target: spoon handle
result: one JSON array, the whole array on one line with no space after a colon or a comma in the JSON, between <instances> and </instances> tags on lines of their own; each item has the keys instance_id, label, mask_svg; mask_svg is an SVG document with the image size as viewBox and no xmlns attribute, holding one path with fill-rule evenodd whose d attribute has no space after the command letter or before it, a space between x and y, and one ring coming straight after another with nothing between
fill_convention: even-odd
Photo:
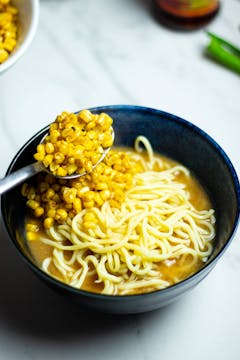
<instances>
[{"instance_id":1,"label":"spoon handle","mask_svg":"<svg viewBox=\"0 0 240 360\"><path fill-rule=\"evenodd\" d=\"M0 195L4 193L25 180L31 177L44 169L40 162L35 162L20 169L14 172L2 179L0 179Z\"/></svg>"}]
</instances>

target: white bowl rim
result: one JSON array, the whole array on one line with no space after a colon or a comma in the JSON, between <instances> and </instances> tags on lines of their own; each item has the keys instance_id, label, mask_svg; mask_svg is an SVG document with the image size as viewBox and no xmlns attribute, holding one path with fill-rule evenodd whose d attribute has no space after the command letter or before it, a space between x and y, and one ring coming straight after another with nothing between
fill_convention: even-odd
<instances>
[{"instance_id":1,"label":"white bowl rim","mask_svg":"<svg viewBox=\"0 0 240 360\"><path fill-rule=\"evenodd\" d=\"M33 39L36 32L39 18L39 0L31 0L32 2L32 12L33 14L29 28L29 32L27 34L18 50L8 59L0 65L0 74L7 70L19 60L23 55L27 49L30 45Z\"/></svg>"}]
</instances>

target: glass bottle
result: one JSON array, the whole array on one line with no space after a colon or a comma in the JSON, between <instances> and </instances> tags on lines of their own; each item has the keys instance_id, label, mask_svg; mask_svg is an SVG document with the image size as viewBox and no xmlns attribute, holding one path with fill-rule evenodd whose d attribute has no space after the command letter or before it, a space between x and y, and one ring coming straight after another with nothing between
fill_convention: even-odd
<instances>
[{"instance_id":1,"label":"glass bottle","mask_svg":"<svg viewBox=\"0 0 240 360\"><path fill-rule=\"evenodd\" d=\"M215 17L219 10L220 4L218 0L155 0L154 5L155 15L159 21L166 25L176 29L191 30L199 28L207 24L211 20Z\"/></svg>"}]
</instances>

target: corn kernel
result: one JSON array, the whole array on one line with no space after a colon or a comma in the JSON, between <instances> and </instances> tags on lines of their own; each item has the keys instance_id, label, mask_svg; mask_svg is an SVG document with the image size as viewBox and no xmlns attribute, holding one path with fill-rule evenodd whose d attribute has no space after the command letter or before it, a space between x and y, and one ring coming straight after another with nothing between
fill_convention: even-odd
<instances>
[{"instance_id":1,"label":"corn kernel","mask_svg":"<svg viewBox=\"0 0 240 360\"><path fill-rule=\"evenodd\" d=\"M93 191L88 191L84 193L83 197L85 201L89 201L94 200L95 194Z\"/></svg>"},{"instance_id":2,"label":"corn kernel","mask_svg":"<svg viewBox=\"0 0 240 360\"><path fill-rule=\"evenodd\" d=\"M34 211L34 215L37 217L41 217L44 213L44 208L39 206L40 207L37 207Z\"/></svg>"},{"instance_id":3,"label":"corn kernel","mask_svg":"<svg viewBox=\"0 0 240 360\"><path fill-rule=\"evenodd\" d=\"M27 196L29 200L30 199L34 200L36 196L36 192L33 186L32 185L28 191L28 192Z\"/></svg>"},{"instance_id":4,"label":"corn kernel","mask_svg":"<svg viewBox=\"0 0 240 360\"><path fill-rule=\"evenodd\" d=\"M40 193L42 193L46 192L49 188L49 184L48 183L43 181L43 182L40 183L39 186Z\"/></svg>"},{"instance_id":5,"label":"corn kernel","mask_svg":"<svg viewBox=\"0 0 240 360\"><path fill-rule=\"evenodd\" d=\"M62 153L58 152L57 151L54 155L54 160L56 164L60 164L63 163L63 162L65 158L65 157Z\"/></svg>"},{"instance_id":6,"label":"corn kernel","mask_svg":"<svg viewBox=\"0 0 240 360\"><path fill-rule=\"evenodd\" d=\"M47 217L46 219L45 217L43 224L45 229L50 229L54 222L54 219L49 217Z\"/></svg>"},{"instance_id":7,"label":"corn kernel","mask_svg":"<svg viewBox=\"0 0 240 360\"><path fill-rule=\"evenodd\" d=\"M66 203L73 203L74 199L76 198L77 190L75 189L68 188L66 187L63 192L63 197Z\"/></svg>"},{"instance_id":8,"label":"corn kernel","mask_svg":"<svg viewBox=\"0 0 240 360\"><path fill-rule=\"evenodd\" d=\"M54 145L52 143L48 142L45 144L45 150L47 154L52 154L54 151Z\"/></svg>"},{"instance_id":9,"label":"corn kernel","mask_svg":"<svg viewBox=\"0 0 240 360\"><path fill-rule=\"evenodd\" d=\"M28 241L34 241L38 240L38 236L36 232L28 231L27 232L27 237Z\"/></svg>"},{"instance_id":10,"label":"corn kernel","mask_svg":"<svg viewBox=\"0 0 240 360\"><path fill-rule=\"evenodd\" d=\"M92 130L93 131L87 131L89 132L85 135L91 140L97 139L96 138L97 136L96 131ZM96 123L94 121L94 123L96 127Z\"/></svg>"},{"instance_id":11,"label":"corn kernel","mask_svg":"<svg viewBox=\"0 0 240 360\"><path fill-rule=\"evenodd\" d=\"M47 217L51 218L55 218L56 212L56 210L52 208L49 210L48 209L47 216Z\"/></svg>"},{"instance_id":12,"label":"corn kernel","mask_svg":"<svg viewBox=\"0 0 240 360\"><path fill-rule=\"evenodd\" d=\"M59 168L59 164L57 164L54 162L52 162L49 167L51 172L55 174L58 168Z\"/></svg>"},{"instance_id":13,"label":"corn kernel","mask_svg":"<svg viewBox=\"0 0 240 360\"><path fill-rule=\"evenodd\" d=\"M26 230L32 232L38 232L39 230L39 226L36 224L35 224L30 223L26 224Z\"/></svg>"},{"instance_id":14,"label":"corn kernel","mask_svg":"<svg viewBox=\"0 0 240 360\"><path fill-rule=\"evenodd\" d=\"M107 114L104 113L102 113L97 117L96 122L96 123L100 125L101 127L103 124L105 119L105 115Z\"/></svg>"},{"instance_id":15,"label":"corn kernel","mask_svg":"<svg viewBox=\"0 0 240 360\"><path fill-rule=\"evenodd\" d=\"M100 155L96 153L93 153L91 156L91 161L94 166L99 160L100 158Z\"/></svg>"},{"instance_id":16,"label":"corn kernel","mask_svg":"<svg viewBox=\"0 0 240 360\"><path fill-rule=\"evenodd\" d=\"M83 218L84 222L97 222L97 221L96 217L94 213L90 211L88 211L84 216Z\"/></svg>"},{"instance_id":17,"label":"corn kernel","mask_svg":"<svg viewBox=\"0 0 240 360\"><path fill-rule=\"evenodd\" d=\"M61 209L57 209L56 212L55 218L56 220L60 220L62 221L66 220L68 215L65 209L59 208Z\"/></svg>"},{"instance_id":18,"label":"corn kernel","mask_svg":"<svg viewBox=\"0 0 240 360\"><path fill-rule=\"evenodd\" d=\"M50 134L50 138L53 144L54 143L55 143L59 137L61 135L59 130L55 130L55 128Z\"/></svg>"},{"instance_id":19,"label":"corn kernel","mask_svg":"<svg viewBox=\"0 0 240 360\"><path fill-rule=\"evenodd\" d=\"M110 117L106 117L108 118L105 118L103 124L101 128L102 131L108 130L112 123L113 122L111 118Z\"/></svg>"},{"instance_id":20,"label":"corn kernel","mask_svg":"<svg viewBox=\"0 0 240 360\"><path fill-rule=\"evenodd\" d=\"M67 172L69 175L74 174L77 170L77 165L72 164L67 167Z\"/></svg>"},{"instance_id":21,"label":"corn kernel","mask_svg":"<svg viewBox=\"0 0 240 360\"><path fill-rule=\"evenodd\" d=\"M17 42L16 41L14 38L9 38L5 40L2 45L4 46L5 50L6 50L10 53L14 48L15 47Z\"/></svg>"},{"instance_id":22,"label":"corn kernel","mask_svg":"<svg viewBox=\"0 0 240 360\"><path fill-rule=\"evenodd\" d=\"M83 225L85 229L91 229L96 227L96 224L93 222L88 221L85 221L84 220Z\"/></svg>"},{"instance_id":23,"label":"corn kernel","mask_svg":"<svg viewBox=\"0 0 240 360\"><path fill-rule=\"evenodd\" d=\"M84 202L84 207L87 208L92 208L94 205L94 201L92 200L88 201L84 201L83 204Z\"/></svg>"},{"instance_id":24,"label":"corn kernel","mask_svg":"<svg viewBox=\"0 0 240 360\"><path fill-rule=\"evenodd\" d=\"M87 124L86 129L88 131L92 129L96 126L96 122L95 121L91 121Z\"/></svg>"},{"instance_id":25,"label":"corn kernel","mask_svg":"<svg viewBox=\"0 0 240 360\"><path fill-rule=\"evenodd\" d=\"M88 110L83 110L79 113L79 117L87 123L91 121L92 119L92 115L90 111Z\"/></svg>"},{"instance_id":26,"label":"corn kernel","mask_svg":"<svg viewBox=\"0 0 240 360\"><path fill-rule=\"evenodd\" d=\"M44 144L39 144L37 147L37 152L41 154L44 154L45 156L45 148Z\"/></svg>"},{"instance_id":27,"label":"corn kernel","mask_svg":"<svg viewBox=\"0 0 240 360\"><path fill-rule=\"evenodd\" d=\"M95 185L95 190L106 190L108 187L106 183L100 182Z\"/></svg>"},{"instance_id":28,"label":"corn kernel","mask_svg":"<svg viewBox=\"0 0 240 360\"><path fill-rule=\"evenodd\" d=\"M64 203L64 207L68 212L73 209L73 203Z\"/></svg>"},{"instance_id":29,"label":"corn kernel","mask_svg":"<svg viewBox=\"0 0 240 360\"><path fill-rule=\"evenodd\" d=\"M51 199L51 200L47 197L46 197L49 210L50 209L56 209L57 207L57 202L55 200Z\"/></svg>"},{"instance_id":30,"label":"corn kernel","mask_svg":"<svg viewBox=\"0 0 240 360\"><path fill-rule=\"evenodd\" d=\"M28 188L29 188L27 183L24 183L21 188L21 192L22 196L27 196L28 192Z\"/></svg>"},{"instance_id":31,"label":"corn kernel","mask_svg":"<svg viewBox=\"0 0 240 360\"><path fill-rule=\"evenodd\" d=\"M8 56L9 56L8 52L4 49L1 49L0 47L0 64L7 60Z\"/></svg>"},{"instance_id":32,"label":"corn kernel","mask_svg":"<svg viewBox=\"0 0 240 360\"><path fill-rule=\"evenodd\" d=\"M66 176L68 174L67 170L62 167L59 167L57 170L57 171L56 175L62 177Z\"/></svg>"},{"instance_id":33,"label":"corn kernel","mask_svg":"<svg viewBox=\"0 0 240 360\"><path fill-rule=\"evenodd\" d=\"M69 146L68 146L67 142L61 142L58 147L58 151L64 155L67 155L69 150Z\"/></svg>"},{"instance_id":34,"label":"corn kernel","mask_svg":"<svg viewBox=\"0 0 240 360\"><path fill-rule=\"evenodd\" d=\"M111 134L105 133L102 141L102 146L105 148L111 147L113 143L113 139Z\"/></svg>"},{"instance_id":35,"label":"corn kernel","mask_svg":"<svg viewBox=\"0 0 240 360\"><path fill-rule=\"evenodd\" d=\"M96 192L94 199L95 202L99 207L102 206L103 202L103 200L98 192Z\"/></svg>"},{"instance_id":36,"label":"corn kernel","mask_svg":"<svg viewBox=\"0 0 240 360\"><path fill-rule=\"evenodd\" d=\"M53 198L54 194L55 196L55 191L51 188L50 188L46 191L46 195L47 199L49 199Z\"/></svg>"},{"instance_id":37,"label":"corn kernel","mask_svg":"<svg viewBox=\"0 0 240 360\"><path fill-rule=\"evenodd\" d=\"M59 194L55 194L52 199L55 203L59 203L61 200Z\"/></svg>"},{"instance_id":38,"label":"corn kernel","mask_svg":"<svg viewBox=\"0 0 240 360\"><path fill-rule=\"evenodd\" d=\"M27 204L27 206L34 210L39 207L39 202L38 202L34 200L28 200L26 204Z\"/></svg>"},{"instance_id":39,"label":"corn kernel","mask_svg":"<svg viewBox=\"0 0 240 360\"><path fill-rule=\"evenodd\" d=\"M71 164L75 164L75 159L72 155L70 158L69 156L68 163Z\"/></svg>"},{"instance_id":40,"label":"corn kernel","mask_svg":"<svg viewBox=\"0 0 240 360\"><path fill-rule=\"evenodd\" d=\"M92 162L90 161L86 161L84 164L85 171L89 173L90 172L92 171Z\"/></svg>"},{"instance_id":41,"label":"corn kernel","mask_svg":"<svg viewBox=\"0 0 240 360\"><path fill-rule=\"evenodd\" d=\"M52 130L57 130L58 129L58 125L57 122L53 122L52 124L51 122L50 128L50 132L54 131ZM48 135L47 140L49 137ZM56 121L58 121L57 118Z\"/></svg>"},{"instance_id":42,"label":"corn kernel","mask_svg":"<svg viewBox=\"0 0 240 360\"><path fill-rule=\"evenodd\" d=\"M105 201L109 199L111 195L111 194L109 190L102 190L101 192L100 190L100 195L103 201Z\"/></svg>"},{"instance_id":43,"label":"corn kernel","mask_svg":"<svg viewBox=\"0 0 240 360\"><path fill-rule=\"evenodd\" d=\"M53 161L53 155L51 154L49 154L45 156L43 160L38 160L41 161L42 161L45 167L48 167Z\"/></svg>"},{"instance_id":44,"label":"corn kernel","mask_svg":"<svg viewBox=\"0 0 240 360\"><path fill-rule=\"evenodd\" d=\"M38 153L34 154L34 156L35 160L39 161L43 161L44 159L44 154L42 153L43 154L39 153Z\"/></svg>"},{"instance_id":45,"label":"corn kernel","mask_svg":"<svg viewBox=\"0 0 240 360\"><path fill-rule=\"evenodd\" d=\"M73 209L77 212L75 213L79 213L82 209L82 203L80 198L75 198L73 202Z\"/></svg>"}]
</instances>

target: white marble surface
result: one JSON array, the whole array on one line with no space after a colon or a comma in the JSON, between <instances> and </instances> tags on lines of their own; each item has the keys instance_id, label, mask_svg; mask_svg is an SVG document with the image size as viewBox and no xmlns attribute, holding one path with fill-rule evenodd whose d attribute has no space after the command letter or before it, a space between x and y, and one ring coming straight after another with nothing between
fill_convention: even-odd
<instances>
[{"instance_id":1,"label":"white marble surface","mask_svg":"<svg viewBox=\"0 0 240 360\"><path fill-rule=\"evenodd\" d=\"M231 158L236 170L240 174L239 136L240 132L240 80L239 76L212 62L202 54L207 38L202 30L190 33L174 32L166 29L155 22L149 11L150 0L41 0L40 5L40 20L37 34L28 52L11 70L0 77L0 156L2 177L15 153L32 134L53 120L56 114L63 110L76 111L82 108L106 104L139 104L162 109L186 118L202 128L215 138ZM239 325L240 315L240 230L228 250L208 277L194 290L177 302L163 309L145 314L119 317L100 315L89 315L52 292L36 279L19 257L8 239L1 222L0 281L1 286L0 301L0 360L84 359L91 360L126 359L153 360L157 359L200 360L206 359L235 360L240 358ZM220 15L207 28L240 45L240 0L224 0Z\"/></svg>"}]
</instances>

